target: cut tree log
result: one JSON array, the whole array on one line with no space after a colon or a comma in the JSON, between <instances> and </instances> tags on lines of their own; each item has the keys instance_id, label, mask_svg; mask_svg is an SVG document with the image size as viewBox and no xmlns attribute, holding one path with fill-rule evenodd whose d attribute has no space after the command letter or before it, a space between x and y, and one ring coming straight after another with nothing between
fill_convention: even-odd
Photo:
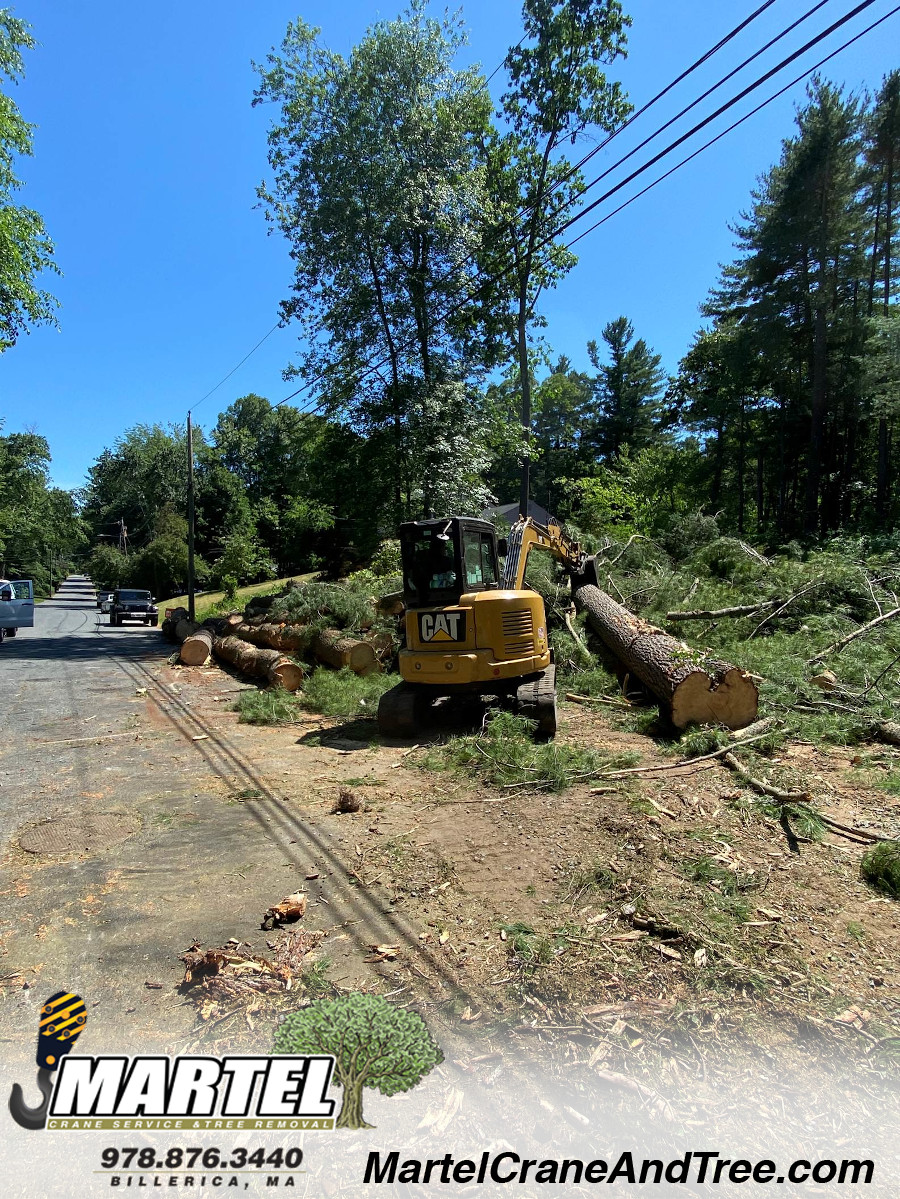
<instances>
[{"instance_id":1,"label":"cut tree log","mask_svg":"<svg viewBox=\"0 0 900 1199\"><path fill-rule=\"evenodd\" d=\"M366 675L380 670L375 648L370 642L355 639L336 629L326 629L313 638L311 648L316 657L337 669L348 667L359 675Z\"/></svg>"},{"instance_id":2,"label":"cut tree log","mask_svg":"<svg viewBox=\"0 0 900 1199\"><path fill-rule=\"evenodd\" d=\"M231 630L234 635L255 645L279 649L285 651L295 651L305 648L309 639L306 627L301 625L284 625L265 622L254 625L243 623Z\"/></svg>"},{"instance_id":3,"label":"cut tree log","mask_svg":"<svg viewBox=\"0 0 900 1199\"><path fill-rule=\"evenodd\" d=\"M180 660L183 664L191 666L202 666L207 662L212 653L213 636L210 630L201 627L186 637L182 644L180 652Z\"/></svg>"},{"instance_id":4,"label":"cut tree log","mask_svg":"<svg viewBox=\"0 0 900 1199\"><path fill-rule=\"evenodd\" d=\"M264 649L256 647L234 636L213 637L213 649L215 654L244 673L258 677L265 677L271 683L292 692L298 690L305 675L301 667L275 649Z\"/></svg>"},{"instance_id":5,"label":"cut tree log","mask_svg":"<svg viewBox=\"0 0 900 1199\"><path fill-rule=\"evenodd\" d=\"M174 628L174 634L175 638L178 642L183 643L185 639L193 634L197 627L195 623L190 621L186 616L177 621Z\"/></svg>"},{"instance_id":6,"label":"cut tree log","mask_svg":"<svg viewBox=\"0 0 900 1199\"><path fill-rule=\"evenodd\" d=\"M635 615L593 585L583 585L575 591L576 604L586 610L591 626L620 663L647 686L668 714L676 727L682 728L693 722L721 724L733 729L745 727L757 718L758 690L751 676L734 665L707 657Z\"/></svg>"},{"instance_id":7,"label":"cut tree log","mask_svg":"<svg viewBox=\"0 0 900 1199\"><path fill-rule=\"evenodd\" d=\"M188 615L187 609L182 607L176 607L176 608L168 610L169 614L164 617L161 626L161 631L164 637L170 641L176 641L176 636L175 631L178 623L182 620L187 619Z\"/></svg>"},{"instance_id":8,"label":"cut tree log","mask_svg":"<svg viewBox=\"0 0 900 1199\"><path fill-rule=\"evenodd\" d=\"M881 721L876 723L876 731L879 737L884 741L889 744L900 746L900 723L892 721Z\"/></svg>"}]
</instances>

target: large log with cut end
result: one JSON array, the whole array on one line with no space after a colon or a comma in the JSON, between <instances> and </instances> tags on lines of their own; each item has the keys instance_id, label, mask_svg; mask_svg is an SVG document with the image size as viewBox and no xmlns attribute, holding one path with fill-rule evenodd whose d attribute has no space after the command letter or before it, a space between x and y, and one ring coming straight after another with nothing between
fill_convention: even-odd
<instances>
[{"instance_id":1,"label":"large log with cut end","mask_svg":"<svg viewBox=\"0 0 900 1199\"><path fill-rule=\"evenodd\" d=\"M364 675L379 671L380 667L373 644L348 636L339 630L327 629L314 636L311 645L312 651L318 659L337 669L348 667L357 674Z\"/></svg>"},{"instance_id":2,"label":"large log with cut end","mask_svg":"<svg viewBox=\"0 0 900 1199\"><path fill-rule=\"evenodd\" d=\"M191 666L203 666L211 656L213 636L209 629L201 627L189 635L182 643L180 654L180 660L183 664Z\"/></svg>"},{"instance_id":3,"label":"large log with cut end","mask_svg":"<svg viewBox=\"0 0 900 1199\"><path fill-rule=\"evenodd\" d=\"M265 677L270 682L292 692L298 690L304 677L302 668L275 649L258 648L239 638L231 636L213 638L213 649L216 655L243 673L258 677Z\"/></svg>"},{"instance_id":4,"label":"large log with cut end","mask_svg":"<svg viewBox=\"0 0 900 1199\"><path fill-rule=\"evenodd\" d=\"M575 596L577 605L586 610L591 626L623 667L643 682L667 711L676 727L682 728L693 722L722 724L730 728L742 728L756 719L758 708L758 690L748 673L728 663L709 658L645 621L617 603L595 586L586 585L577 589Z\"/></svg>"},{"instance_id":5,"label":"large log with cut end","mask_svg":"<svg viewBox=\"0 0 900 1199\"><path fill-rule=\"evenodd\" d=\"M242 623L232 630L235 635L255 645L280 649L284 651L294 651L304 649L309 639L306 627L301 625L284 625L267 622L256 625Z\"/></svg>"}]
</instances>

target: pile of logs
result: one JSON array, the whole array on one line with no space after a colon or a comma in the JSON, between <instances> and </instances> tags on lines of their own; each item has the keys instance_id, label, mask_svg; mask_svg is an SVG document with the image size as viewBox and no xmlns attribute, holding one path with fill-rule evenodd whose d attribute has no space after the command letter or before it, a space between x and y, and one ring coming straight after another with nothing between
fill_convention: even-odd
<instances>
[{"instance_id":1,"label":"pile of logs","mask_svg":"<svg viewBox=\"0 0 900 1199\"><path fill-rule=\"evenodd\" d=\"M321 630L311 636L306 626L273 623L258 614L249 617L239 612L209 619L198 625L191 622L185 609L177 607L163 621L162 632L169 640L181 643L179 661L188 666L203 666L213 656L225 661L243 673L261 678L292 692L300 688L305 673L303 667L284 652L307 650L319 661L336 668L348 667L357 674L366 675L381 670L381 656L390 650L390 642L375 636L368 640L356 638L336 629Z\"/></svg>"},{"instance_id":2,"label":"pile of logs","mask_svg":"<svg viewBox=\"0 0 900 1199\"><path fill-rule=\"evenodd\" d=\"M693 649L623 607L593 584L579 586L575 593L575 604L586 611L589 623L622 668L639 679L658 700L677 728L685 728L689 723L720 724L733 729L742 728L756 719L758 707L758 690L751 675L728 663L714 659Z\"/></svg>"}]
</instances>

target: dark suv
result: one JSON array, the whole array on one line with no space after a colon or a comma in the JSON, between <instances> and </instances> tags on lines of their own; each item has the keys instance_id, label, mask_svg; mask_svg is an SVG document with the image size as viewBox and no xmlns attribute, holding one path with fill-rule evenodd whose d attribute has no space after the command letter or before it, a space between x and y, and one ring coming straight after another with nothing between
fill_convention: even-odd
<instances>
[{"instance_id":1,"label":"dark suv","mask_svg":"<svg viewBox=\"0 0 900 1199\"><path fill-rule=\"evenodd\" d=\"M113 594L109 610L110 626L119 627L127 620L138 621L154 627L158 625L158 610L149 591L130 589L118 589Z\"/></svg>"}]
</instances>

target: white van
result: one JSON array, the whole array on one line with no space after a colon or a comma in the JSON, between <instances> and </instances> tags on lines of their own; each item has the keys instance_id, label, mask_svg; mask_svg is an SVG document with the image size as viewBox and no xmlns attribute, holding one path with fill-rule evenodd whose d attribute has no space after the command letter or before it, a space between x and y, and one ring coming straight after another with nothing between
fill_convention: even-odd
<instances>
[{"instance_id":1,"label":"white van","mask_svg":"<svg viewBox=\"0 0 900 1199\"><path fill-rule=\"evenodd\" d=\"M0 579L0 643L6 637L15 636L18 628L34 626L34 589L32 580L10 580Z\"/></svg>"}]
</instances>

